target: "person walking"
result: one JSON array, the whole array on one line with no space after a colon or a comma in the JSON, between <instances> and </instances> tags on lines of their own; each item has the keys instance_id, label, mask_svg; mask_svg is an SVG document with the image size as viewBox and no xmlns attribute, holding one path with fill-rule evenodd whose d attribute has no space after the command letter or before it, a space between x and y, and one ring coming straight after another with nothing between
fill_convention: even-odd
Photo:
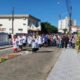
<instances>
[{"instance_id":1,"label":"person walking","mask_svg":"<svg viewBox=\"0 0 80 80\"><path fill-rule=\"evenodd\" d=\"M68 35L65 35L64 42L64 46L66 49L69 42L69 39Z\"/></svg>"},{"instance_id":2,"label":"person walking","mask_svg":"<svg viewBox=\"0 0 80 80\"><path fill-rule=\"evenodd\" d=\"M39 50L38 38L37 40L36 35L34 39L33 37L32 44L32 52L37 52L35 51Z\"/></svg>"},{"instance_id":3,"label":"person walking","mask_svg":"<svg viewBox=\"0 0 80 80\"><path fill-rule=\"evenodd\" d=\"M19 52L18 51L18 40L16 36L14 34L12 42L13 44L13 53Z\"/></svg>"},{"instance_id":4,"label":"person walking","mask_svg":"<svg viewBox=\"0 0 80 80\"><path fill-rule=\"evenodd\" d=\"M23 35L22 38L23 43L23 47L26 47L27 41L27 39L25 35Z\"/></svg>"},{"instance_id":5,"label":"person walking","mask_svg":"<svg viewBox=\"0 0 80 80\"><path fill-rule=\"evenodd\" d=\"M18 45L21 51L23 48L22 49L23 46L23 40L22 36L18 36Z\"/></svg>"}]
</instances>

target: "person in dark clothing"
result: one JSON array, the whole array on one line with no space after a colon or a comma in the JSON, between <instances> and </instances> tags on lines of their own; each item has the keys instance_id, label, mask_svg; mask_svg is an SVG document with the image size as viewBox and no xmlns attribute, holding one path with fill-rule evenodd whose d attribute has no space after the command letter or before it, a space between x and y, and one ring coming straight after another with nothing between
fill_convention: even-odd
<instances>
[{"instance_id":1,"label":"person in dark clothing","mask_svg":"<svg viewBox=\"0 0 80 80\"><path fill-rule=\"evenodd\" d=\"M69 42L69 37L66 35L64 39L64 46L66 49Z\"/></svg>"},{"instance_id":2,"label":"person in dark clothing","mask_svg":"<svg viewBox=\"0 0 80 80\"><path fill-rule=\"evenodd\" d=\"M65 38L65 36L62 36L61 44L62 48L64 48Z\"/></svg>"}]
</instances>

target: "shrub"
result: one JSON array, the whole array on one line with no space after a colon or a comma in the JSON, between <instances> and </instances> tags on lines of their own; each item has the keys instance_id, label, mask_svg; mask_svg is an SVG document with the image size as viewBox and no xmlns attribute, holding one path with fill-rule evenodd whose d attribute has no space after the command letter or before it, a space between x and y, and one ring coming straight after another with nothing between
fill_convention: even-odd
<instances>
[{"instance_id":1,"label":"shrub","mask_svg":"<svg viewBox=\"0 0 80 80\"><path fill-rule=\"evenodd\" d=\"M80 49L80 36L78 36L76 41L76 45L79 52Z\"/></svg>"}]
</instances>

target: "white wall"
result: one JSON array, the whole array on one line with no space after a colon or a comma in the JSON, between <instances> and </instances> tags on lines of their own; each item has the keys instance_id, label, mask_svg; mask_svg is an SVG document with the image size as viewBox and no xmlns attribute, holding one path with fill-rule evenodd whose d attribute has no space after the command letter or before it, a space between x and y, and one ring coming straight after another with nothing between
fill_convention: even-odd
<instances>
[{"instance_id":1,"label":"white wall","mask_svg":"<svg viewBox=\"0 0 80 80\"><path fill-rule=\"evenodd\" d=\"M27 29L28 25L27 27L28 23L28 19L24 20L23 18L19 19L15 19L14 22L14 33L27 33L28 32ZM24 29L22 31L18 30L20 29ZM25 24L25 25L24 26L24 24Z\"/></svg>"},{"instance_id":2,"label":"white wall","mask_svg":"<svg viewBox=\"0 0 80 80\"><path fill-rule=\"evenodd\" d=\"M28 19L24 20L23 18L19 19L14 19L14 33L27 33L27 29L28 25L27 27L28 23ZM0 28L6 28L6 31L3 31L1 32L12 33L12 30L9 29L12 29L12 19L0 19L0 24L2 24L2 26L0 26ZM23 29L23 31L19 31L18 29ZM26 25L23 25L24 24Z\"/></svg>"},{"instance_id":3,"label":"white wall","mask_svg":"<svg viewBox=\"0 0 80 80\"><path fill-rule=\"evenodd\" d=\"M29 18L32 22L33 25L35 20L36 21L38 19L27 17L23 18L25 17L20 17L16 18L18 17L14 18L14 26L13 24L14 30L14 34L19 33L28 33L28 31L30 28L30 26L28 24L28 20ZM0 26L0 28L6 28L6 30L2 32L8 33L12 33L12 21L11 17L6 17L8 18L0 18L0 24L2 24L2 26ZM36 25L33 26L37 29L38 28L40 30L41 30L41 26L40 23L38 27L34 26ZM22 31L20 30L18 29L22 29Z\"/></svg>"},{"instance_id":4,"label":"white wall","mask_svg":"<svg viewBox=\"0 0 80 80\"><path fill-rule=\"evenodd\" d=\"M66 18L58 21L58 31L62 29L65 29L65 27L68 31L69 29L69 18L67 16ZM72 25L76 26L74 25L76 25L76 21L74 19Z\"/></svg>"},{"instance_id":5,"label":"white wall","mask_svg":"<svg viewBox=\"0 0 80 80\"><path fill-rule=\"evenodd\" d=\"M27 31L28 19L24 20L23 18L19 19L14 19L14 34L17 33L27 33ZM0 19L0 24L2 24L1 28L6 28L6 31L2 31L8 33L12 33L12 30L9 29L12 29L12 19ZM23 29L23 31L19 31L18 29ZM22 25L25 24L27 25Z\"/></svg>"},{"instance_id":6,"label":"white wall","mask_svg":"<svg viewBox=\"0 0 80 80\"><path fill-rule=\"evenodd\" d=\"M4 31L1 32L5 32L10 33L9 28L11 28L12 24L12 21L8 19L0 19L0 24L2 24L2 26L0 26L2 28L6 28L6 30Z\"/></svg>"}]
</instances>

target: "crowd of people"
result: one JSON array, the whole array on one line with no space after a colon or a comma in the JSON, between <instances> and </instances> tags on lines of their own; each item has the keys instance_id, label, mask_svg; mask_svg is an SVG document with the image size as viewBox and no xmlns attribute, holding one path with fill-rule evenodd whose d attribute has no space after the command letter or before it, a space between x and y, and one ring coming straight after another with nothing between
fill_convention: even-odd
<instances>
[{"instance_id":1,"label":"crowd of people","mask_svg":"<svg viewBox=\"0 0 80 80\"><path fill-rule=\"evenodd\" d=\"M65 48L70 47L71 48L75 48L76 38L77 36L73 34L69 35L65 34L60 34L62 35L57 34L51 35L53 34L43 34L39 35L23 35L15 36L17 35L13 36L12 42L13 44L13 51L16 52L19 50L17 49L22 50L23 50L23 48L27 46L32 47L32 52L37 52L35 51L39 50L40 47L49 47L49 46L61 48Z\"/></svg>"}]
</instances>

